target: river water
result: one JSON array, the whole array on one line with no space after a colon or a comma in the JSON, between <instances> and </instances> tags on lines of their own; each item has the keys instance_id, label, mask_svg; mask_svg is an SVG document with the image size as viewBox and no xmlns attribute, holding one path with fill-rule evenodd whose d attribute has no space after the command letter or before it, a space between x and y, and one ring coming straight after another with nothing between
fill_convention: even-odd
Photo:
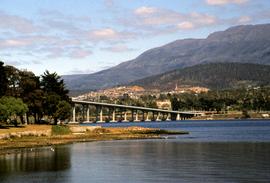
<instances>
[{"instance_id":1,"label":"river water","mask_svg":"<svg viewBox=\"0 0 270 183\"><path fill-rule=\"evenodd\" d=\"M77 183L86 183L90 182L97 183L105 182L116 183L157 183L206 182L221 183L251 182L270 182L270 121L263 121L255 120L253 121L190 121L168 122L123 123L114 123L102 124L105 126L138 126L159 128L175 130L186 130L190 132L190 135L170 136L164 136L164 139L150 140L130 140L97 142L79 143L71 145L63 145L57 146L52 149L48 147L29 149L24 149L15 153L0 155L0 182L25 183L36 182Z\"/></svg>"}]
</instances>

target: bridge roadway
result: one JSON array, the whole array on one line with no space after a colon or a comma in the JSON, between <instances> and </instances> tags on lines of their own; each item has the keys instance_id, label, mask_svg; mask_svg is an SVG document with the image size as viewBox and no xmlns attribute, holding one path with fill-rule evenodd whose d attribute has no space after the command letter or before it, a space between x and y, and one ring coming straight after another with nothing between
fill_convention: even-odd
<instances>
[{"instance_id":1,"label":"bridge roadway","mask_svg":"<svg viewBox=\"0 0 270 183\"><path fill-rule=\"evenodd\" d=\"M80 105L87 106L87 113L86 122L90 122L90 113L89 106L95 106L96 108L96 122L104 122L104 118L103 111L104 108L108 108L112 113L111 120L108 121L112 122L116 122L116 109L120 109L121 111L121 117L119 121L123 121L125 122L130 121L161 121L161 114L164 118L164 113L166 116L166 121L170 120L173 116L174 120L178 120L190 118L195 116L200 115L200 113L192 112L184 112L178 111L168 110L153 108L134 106L116 104L87 101L75 100L73 99L72 101L74 105L73 112L73 122L76 122L76 113L75 104ZM128 111L132 112L131 113L131 119L128 120ZM141 111L142 117L142 119L139 119L139 112L137 111ZM148 113L152 113L152 117L151 120L150 119L150 114ZM122 118L122 112L124 112L124 118ZM146 114L146 120L144 117L145 112ZM135 113L135 120L134 117L134 111ZM99 121L98 118L98 112L99 114ZM156 113L156 118L155 116ZM110 120L110 115L109 118Z\"/></svg>"}]
</instances>

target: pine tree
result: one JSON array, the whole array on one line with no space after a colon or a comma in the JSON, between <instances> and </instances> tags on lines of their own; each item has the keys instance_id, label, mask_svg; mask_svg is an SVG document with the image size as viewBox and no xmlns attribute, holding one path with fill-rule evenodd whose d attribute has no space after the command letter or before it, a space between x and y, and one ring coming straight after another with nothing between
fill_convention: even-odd
<instances>
[{"instance_id":1,"label":"pine tree","mask_svg":"<svg viewBox=\"0 0 270 183\"><path fill-rule=\"evenodd\" d=\"M57 113L59 106L61 107L61 105L57 105L62 101L70 102L70 99L68 95L68 91L65 87L63 79L54 72L55 73L50 73L49 71L45 71L45 72L41 77L41 87L44 92L45 97L44 106L44 111L47 115L52 117L54 120L54 124L58 123L57 122L57 118L59 117Z\"/></svg>"}]
</instances>

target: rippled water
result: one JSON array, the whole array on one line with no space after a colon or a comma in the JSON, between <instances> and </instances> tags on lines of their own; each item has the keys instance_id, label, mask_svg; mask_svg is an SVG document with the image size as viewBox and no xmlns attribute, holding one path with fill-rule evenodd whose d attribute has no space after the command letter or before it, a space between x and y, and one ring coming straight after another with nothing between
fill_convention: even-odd
<instances>
[{"instance_id":1,"label":"rippled water","mask_svg":"<svg viewBox=\"0 0 270 183\"><path fill-rule=\"evenodd\" d=\"M191 132L189 135L176 136L177 141L192 142L245 142L270 142L270 120L244 120L246 121L241 120L233 121L227 120L225 121L190 121L158 122L154 122L120 123L105 123L101 124L99 123L91 125L101 125L107 127L118 127L139 126L153 128L159 128L173 130L183 130Z\"/></svg>"},{"instance_id":2,"label":"rippled water","mask_svg":"<svg viewBox=\"0 0 270 183\"><path fill-rule=\"evenodd\" d=\"M152 140L112 141L85 143L81 143L70 145L57 146L53 152L50 147L31 149L25 149L13 154L0 155L0 182L68 182L72 183L79 182L93 182L97 183L101 182L122 183L130 182L135 183L147 182L152 183L177 182L270 182L270 121L186 121L188 122L132 123L118 123L113 125L123 126L138 125L149 127L158 127L168 129L182 129L190 131L191 135L175 136L166 139Z\"/></svg>"}]
</instances>

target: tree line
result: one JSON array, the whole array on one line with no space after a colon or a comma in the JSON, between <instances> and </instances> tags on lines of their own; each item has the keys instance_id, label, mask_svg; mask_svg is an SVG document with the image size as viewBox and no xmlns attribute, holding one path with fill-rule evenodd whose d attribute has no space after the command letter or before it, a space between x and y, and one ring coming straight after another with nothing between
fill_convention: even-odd
<instances>
[{"instance_id":1,"label":"tree line","mask_svg":"<svg viewBox=\"0 0 270 183\"><path fill-rule=\"evenodd\" d=\"M174 110L196 110L211 111L215 111L218 113L221 111L235 110L238 111L247 111L251 110L256 111L270 111L270 87L256 87L254 88L248 88L225 90L220 90L210 91L206 93L196 94L187 94L189 93L171 95L170 98L173 111Z\"/></svg>"},{"instance_id":2,"label":"tree line","mask_svg":"<svg viewBox=\"0 0 270 183\"><path fill-rule=\"evenodd\" d=\"M54 122L54 124L57 124L57 120L64 120L70 117L71 113L71 102L68 96L68 91L65 87L63 79L55 73L50 73L49 71L45 71L42 76L36 76L33 72L25 70L20 70L12 66L6 65L0 60L0 121L5 122L14 121L16 124L18 119L22 123L26 122L29 123L31 118L34 123L40 123L45 115L47 119Z\"/></svg>"}]
</instances>

